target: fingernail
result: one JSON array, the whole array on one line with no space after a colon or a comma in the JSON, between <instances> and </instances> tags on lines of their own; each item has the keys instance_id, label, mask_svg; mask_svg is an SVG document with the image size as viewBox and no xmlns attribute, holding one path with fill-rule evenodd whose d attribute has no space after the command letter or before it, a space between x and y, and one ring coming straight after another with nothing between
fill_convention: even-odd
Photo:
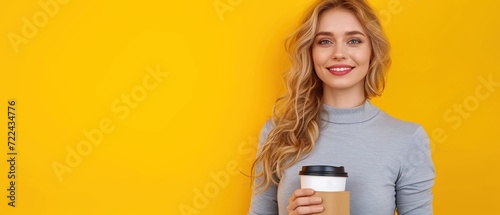
<instances>
[{"instance_id":1,"label":"fingernail","mask_svg":"<svg viewBox=\"0 0 500 215\"><path fill-rule=\"evenodd\" d=\"M320 212L324 210L323 206L319 206L316 208L318 212Z\"/></svg>"},{"instance_id":2,"label":"fingernail","mask_svg":"<svg viewBox=\"0 0 500 215\"><path fill-rule=\"evenodd\" d=\"M319 203L323 200L319 197L316 197L316 199L315 197L313 201L317 203Z\"/></svg>"}]
</instances>

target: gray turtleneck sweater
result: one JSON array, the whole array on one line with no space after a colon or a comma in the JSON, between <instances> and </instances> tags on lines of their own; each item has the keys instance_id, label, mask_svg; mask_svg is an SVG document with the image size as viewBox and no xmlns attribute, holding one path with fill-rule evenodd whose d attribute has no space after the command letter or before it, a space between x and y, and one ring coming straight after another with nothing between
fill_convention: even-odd
<instances>
[{"instance_id":1,"label":"gray turtleneck sweater","mask_svg":"<svg viewBox=\"0 0 500 215\"><path fill-rule=\"evenodd\" d=\"M350 192L350 207L351 215L393 215L396 209L400 215L425 215L432 214L432 188L435 176L434 168L430 153L429 140L425 130L418 124L401 121L386 114L367 100L363 105L353 108L336 108L323 104L324 112L322 119L323 125L314 149L308 157L296 163L285 171L278 185L270 187L262 193L258 194L254 192L248 215L287 215L286 208L293 191L300 188L300 178L298 174L303 165L323 165L344 166L349 175L347 179L346 190ZM272 127L272 123L268 120L262 129L258 147L262 145Z\"/></svg>"}]
</instances>

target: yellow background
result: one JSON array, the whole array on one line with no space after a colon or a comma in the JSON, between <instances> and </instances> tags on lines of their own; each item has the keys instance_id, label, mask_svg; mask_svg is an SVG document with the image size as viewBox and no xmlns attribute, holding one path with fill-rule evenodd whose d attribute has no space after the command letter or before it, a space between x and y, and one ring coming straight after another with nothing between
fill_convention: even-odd
<instances>
[{"instance_id":1,"label":"yellow background","mask_svg":"<svg viewBox=\"0 0 500 215\"><path fill-rule=\"evenodd\" d=\"M0 133L0 214L246 214L251 193L248 179L241 172L248 174L261 126L270 115L274 101L282 91L281 73L287 68L288 61L283 48L283 40L291 32L311 0L277 1L251 0L139 1L60 1L51 0L31 1L4 0L0 4L0 81L1 126ZM387 89L381 98L374 99L374 103L393 116L423 124L432 140L432 151L437 173L434 206L435 214L499 214L500 148L499 130L500 110L500 65L498 59L500 31L499 1L370 0L381 16L393 49L393 66L390 72ZM8 99L16 99L18 141L16 207L8 207L7 190L7 103ZM80 149L87 153L69 165L65 159L90 140L86 132L102 132L100 144ZM66 165L71 171L58 176L53 168L54 164ZM24 38L22 43L15 45L10 41L14 34ZM481 80L491 79L496 85L486 88ZM23 19L37 26L30 32ZM126 104L124 99L133 94L136 99ZM189 209L191 213L182 213L180 208ZM39 3L54 3L47 8ZM162 75L153 77L151 72Z\"/></svg>"}]
</instances>

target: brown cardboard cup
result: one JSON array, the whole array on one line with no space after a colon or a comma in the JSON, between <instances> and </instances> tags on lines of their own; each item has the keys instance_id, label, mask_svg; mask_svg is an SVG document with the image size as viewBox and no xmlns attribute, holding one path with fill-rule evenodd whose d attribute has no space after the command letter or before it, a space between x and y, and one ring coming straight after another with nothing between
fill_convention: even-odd
<instances>
[{"instance_id":1,"label":"brown cardboard cup","mask_svg":"<svg viewBox=\"0 0 500 215\"><path fill-rule=\"evenodd\" d=\"M322 204L324 208L324 212L318 213L318 215L349 215L350 213L350 195L349 191L331 192L324 192L316 191L314 195L313 196L321 197L322 199Z\"/></svg>"},{"instance_id":2,"label":"brown cardboard cup","mask_svg":"<svg viewBox=\"0 0 500 215\"><path fill-rule=\"evenodd\" d=\"M299 174L301 178L301 188L311 188L315 190L315 194L313 196L321 197L324 210L322 213L316 213L320 215L349 215L350 211L350 193L345 190L347 175L343 166L311 165L313 166L303 166Z\"/></svg>"}]
</instances>

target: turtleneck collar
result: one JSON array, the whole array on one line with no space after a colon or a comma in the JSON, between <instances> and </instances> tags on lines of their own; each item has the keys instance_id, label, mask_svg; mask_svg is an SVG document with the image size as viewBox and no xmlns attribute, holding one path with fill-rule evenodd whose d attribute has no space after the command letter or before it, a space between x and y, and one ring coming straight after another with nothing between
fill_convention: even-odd
<instances>
[{"instance_id":1,"label":"turtleneck collar","mask_svg":"<svg viewBox=\"0 0 500 215\"><path fill-rule=\"evenodd\" d=\"M361 105L356 107L350 108L337 108L326 104L322 104L324 112L322 116L322 120L332 123L339 124L352 124L364 122L369 120L373 118L380 112L379 108L371 104L368 99Z\"/></svg>"}]
</instances>

